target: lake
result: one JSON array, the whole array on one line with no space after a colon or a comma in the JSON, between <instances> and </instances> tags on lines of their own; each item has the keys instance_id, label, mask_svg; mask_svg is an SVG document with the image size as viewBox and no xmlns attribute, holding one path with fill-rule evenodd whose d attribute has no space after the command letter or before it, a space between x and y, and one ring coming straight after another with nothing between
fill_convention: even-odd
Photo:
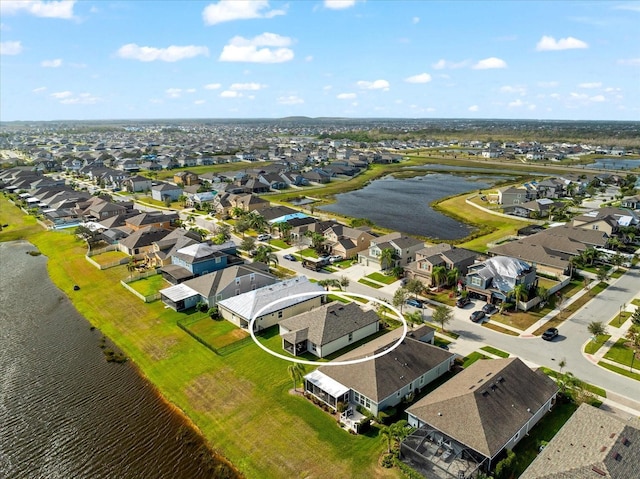
<instances>
[{"instance_id":1,"label":"lake","mask_svg":"<svg viewBox=\"0 0 640 479\"><path fill-rule=\"evenodd\" d=\"M216 477L235 477L235 473L223 462L217 460L194 429L167 403L130 363L119 364L107 362L100 346L114 347L77 312L70 301L48 278L45 256L32 256L26 253L36 249L27 242L0 242L0 402L0 478L17 478L135 479L144 478L200 479Z\"/></svg>"},{"instance_id":2,"label":"lake","mask_svg":"<svg viewBox=\"0 0 640 479\"><path fill-rule=\"evenodd\" d=\"M640 168L640 159L635 159L607 158L602 158L590 164L584 165L585 167L599 169L624 170L631 170L635 169Z\"/></svg>"},{"instance_id":3,"label":"lake","mask_svg":"<svg viewBox=\"0 0 640 479\"><path fill-rule=\"evenodd\" d=\"M361 189L337 195L335 203L324 206L318 209L355 218L367 218L378 226L405 233L437 239L451 240L464 238L473 232L473 228L431 209L430 203L436 200L470 191L487 188L492 184L483 177L463 176L436 173L405 179L399 179L389 176L374 181Z\"/></svg>"}]
</instances>

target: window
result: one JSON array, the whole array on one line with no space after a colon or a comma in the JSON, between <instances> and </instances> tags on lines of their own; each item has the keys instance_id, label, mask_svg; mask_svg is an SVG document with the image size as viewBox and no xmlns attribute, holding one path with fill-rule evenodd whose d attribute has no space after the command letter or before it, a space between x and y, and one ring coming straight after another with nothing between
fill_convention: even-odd
<instances>
[{"instance_id":1,"label":"window","mask_svg":"<svg viewBox=\"0 0 640 479\"><path fill-rule=\"evenodd\" d=\"M278 317L279 319L283 317L283 311L281 310L279 311L278 312Z\"/></svg>"},{"instance_id":2,"label":"window","mask_svg":"<svg viewBox=\"0 0 640 479\"><path fill-rule=\"evenodd\" d=\"M240 293L240 289L236 289L235 291L235 295L239 295Z\"/></svg>"},{"instance_id":3,"label":"window","mask_svg":"<svg viewBox=\"0 0 640 479\"><path fill-rule=\"evenodd\" d=\"M593 225L592 228L594 230L598 230L599 228L599 226L597 225Z\"/></svg>"},{"instance_id":4,"label":"window","mask_svg":"<svg viewBox=\"0 0 640 479\"><path fill-rule=\"evenodd\" d=\"M352 341L353 339L353 334L351 331L348 335L348 341Z\"/></svg>"},{"instance_id":5,"label":"window","mask_svg":"<svg viewBox=\"0 0 640 479\"><path fill-rule=\"evenodd\" d=\"M251 282L255 281L255 273L251 273L250 276L250 280Z\"/></svg>"},{"instance_id":6,"label":"window","mask_svg":"<svg viewBox=\"0 0 640 479\"><path fill-rule=\"evenodd\" d=\"M471 284L475 286L482 286L482 283L481 278L476 276L471 278Z\"/></svg>"},{"instance_id":7,"label":"window","mask_svg":"<svg viewBox=\"0 0 640 479\"><path fill-rule=\"evenodd\" d=\"M240 278L236 278L235 280L235 284L238 285L239 285L241 281Z\"/></svg>"}]
</instances>

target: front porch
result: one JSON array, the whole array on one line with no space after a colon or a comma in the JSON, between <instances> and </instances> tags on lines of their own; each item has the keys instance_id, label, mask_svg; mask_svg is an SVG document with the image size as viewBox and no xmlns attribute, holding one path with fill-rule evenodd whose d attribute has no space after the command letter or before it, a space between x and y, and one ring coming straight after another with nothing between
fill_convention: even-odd
<instances>
[{"instance_id":1,"label":"front porch","mask_svg":"<svg viewBox=\"0 0 640 479\"><path fill-rule=\"evenodd\" d=\"M483 463L487 459L476 452L458 443L436 430L423 427L417 430L402 442L400 451L402 460L426 477L436 477L442 479L470 479L476 477Z\"/></svg>"}]
</instances>

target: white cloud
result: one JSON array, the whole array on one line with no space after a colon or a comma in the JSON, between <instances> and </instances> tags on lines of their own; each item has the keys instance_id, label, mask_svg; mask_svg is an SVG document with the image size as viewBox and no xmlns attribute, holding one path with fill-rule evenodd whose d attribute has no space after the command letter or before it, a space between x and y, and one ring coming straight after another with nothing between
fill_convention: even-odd
<instances>
[{"instance_id":1,"label":"white cloud","mask_svg":"<svg viewBox=\"0 0 640 479\"><path fill-rule=\"evenodd\" d=\"M19 55L22 51L22 45L20 41L7 41L5 42L0 42L0 55Z\"/></svg>"},{"instance_id":2,"label":"white cloud","mask_svg":"<svg viewBox=\"0 0 640 479\"><path fill-rule=\"evenodd\" d=\"M304 100L301 98L295 95L288 95L290 96L279 97L277 100L279 104L286 105L290 105L303 104Z\"/></svg>"},{"instance_id":3,"label":"white cloud","mask_svg":"<svg viewBox=\"0 0 640 479\"><path fill-rule=\"evenodd\" d=\"M248 39L240 36L233 37L228 44L224 46L218 61L235 62L274 63L280 63L289 61L294 58L294 52L289 48L285 48L292 44L291 38L272 33L266 32L252 39ZM272 49L267 47L278 47Z\"/></svg>"},{"instance_id":4,"label":"white cloud","mask_svg":"<svg viewBox=\"0 0 640 479\"><path fill-rule=\"evenodd\" d=\"M632 58L630 59L619 59L617 62L618 64L628 66L640 66L640 58Z\"/></svg>"},{"instance_id":5,"label":"white cloud","mask_svg":"<svg viewBox=\"0 0 640 479\"><path fill-rule=\"evenodd\" d=\"M341 93L336 96L337 99L344 100L354 99L358 96L354 93Z\"/></svg>"},{"instance_id":6,"label":"white cloud","mask_svg":"<svg viewBox=\"0 0 640 479\"><path fill-rule=\"evenodd\" d=\"M416 17L418 16L412 18L412 23L414 24L418 24L420 21L420 17Z\"/></svg>"},{"instance_id":7,"label":"white cloud","mask_svg":"<svg viewBox=\"0 0 640 479\"><path fill-rule=\"evenodd\" d=\"M181 95L183 90L180 88L170 88L165 90L166 95L171 98L179 98Z\"/></svg>"},{"instance_id":8,"label":"white cloud","mask_svg":"<svg viewBox=\"0 0 640 479\"><path fill-rule=\"evenodd\" d=\"M441 59L432 65L433 68L437 70L448 69L454 69L463 68L469 65L469 61L465 60L460 62L453 62Z\"/></svg>"},{"instance_id":9,"label":"white cloud","mask_svg":"<svg viewBox=\"0 0 640 479\"><path fill-rule=\"evenodd\" d=\"M514 101L508 103L508 107L512 108L516 107L520 107L524 105L525 103L520 99L518 99Z\"/></svg>"},{"instance_id":10,"label":"white cloud","mask_svg":"<svg viewBox=\"0 0 640 479\"><path fill-rule=\"evenodd\" d=\"M48 89L45 87L40 87L33 89L32 92L36 93L40 93L45 91Z\"/></svg>"},{"instance_id":11,"label":"white cloud","mask_svg":"<svg viewBox=\"0 0 640 479\"><path fill-rule=\"evenodd\" d=\"M237 91L245 90L252 91L257 91L262 89L267 85L263 85L258 83L233 83L229 88L230 90Z\"/></svg>"},{"instance_id":12,"label":"white cloud","mask_svg":"<svg viewBox=\"0 0 640 479\"><path fill-rule=\"evenodd\" d=\"M208 47L191 45L185 46L170 46L166 48L159 48L142 46L132 43L122 46L116 53L120 58L137 60L145 62L149 62L158 60L168 62L173 62L202 55L207 56L209 55Z\"/></svg>"},{"instance_id":13,"label":"white cloud","mask_svg":"<svg viewBox=\"0 0 640 479\"><path fill-rule=\"evenodd\" d=\"M223 98L237 98L242 96L242 94L237 91L227 90L220 92L220 97Z\"/></svg>"},{"instance_id":14,"label":"white cloud","mask_svg":"<svg viewBox=\"0 0 640 479\"><path fill-rule=\"evenodd\" d=\"M640 12L640 5L636 3L629 3L627 4L623 4L614 6L613 9L618 10L622 10Z\"/></svg>"},{"instance_id":15,"label":"white cloud","mask_svg":"<svg viewBox=\"0 0 640 479\"><path fill-rule=\"evenodd\" d=\"M338 10L346 9L355 6L357 0L324 0L324 6L329 9Z\"/></svg>"},{"instance_id":16,"label":"white cloud","mask_svg":"<svg viewBox=\"0 0 640 479\"><path fill-rule=\"evenodd\" d=\"M45 60L41 62L41 66L47 68L57 68L61 66L62 66L62 59L54 59L52 60Z\"/></svg>"},{"instance_id":17,"label":"white cloud","mask_svg":"<svg viewBox=\"0 0 640 479\"><path fill-rule=\"evenodd\" d=\"M408 83L422 84L430 82L432 79L431 75L427 73L422 73L420 74L415 75L405 78L405 80L404 81Z\"/></svg>"},{"instance_id":18,"label":"white cloud","mask_svg":"<svg viewBox=\"0 0 640 479\"><path fill-rule=\"evenodd\" d=\"M500 92L510 94L518 94L522 96L526 95L526 88L523 86L518 86L506 85L499 88Z\"/></svg>"},{"instance_id":19,"label":"white cloud","mask_svg":"<svg viewBox=\"0 0 640 479\"><path fill-rule=\"evenodd\" d=\"M195 93L196 91L196 89L194 88L191 88L184 90L188 93Z\"/></svg>"},{"instance_id":20,"label":"white cloud","mask_svg":"<svg viewBox=\"0 0 640 479\"><path fill-rule=\"evenodd\" d=\"M596 95L589 98L589 100L593 102L603 102L605 101L605 97L602 95Z\"/></svg>"},{"instance_id":21,"label":"white cloud","mask_svg":"<svg viewBox=\"0 0 640 479\"><path fill-rule=\"evenodd\" d=\"M73 11L75 0L46 1L38 0L2 0L0 3L0 14L4 15L15 14L23 12L39 17L51 18L74 19Z\"/></svg>"},{"instance_id":22,"label":"white cloud","mask_svg":"<svg viewBox=\"0 0 640 479\"><path fill-rule=\"evenodd\" d=\"M222 85L219 83L211 83L205 85L204 88L208 90L215 90L221 88Z\"/></svg>"},{"instance_id":23,"label":"white cloud","mask_svg":"<svg viewBox=\"0 0 640 479\"><path fill-rule=\"evenodd\" d=\"M206 100L202 100L202 99L200 100L196 100L193 102L195 105L199 105L207 103L206 102Z\"/></svg>"},{"instance_id":24,"label":"white cloud","mask_svg":"<svg viewBox=\"0 0 640 479\"><path fill-rule=\"evenodd\" d=\"M588 82L586 83L581 83L577 86L580 88L588 89L599 88L603 85L602 84L601 82Z\"/></svg>"},{"instance_id":25,"label":"white cloud","mask_svg":"<svg viewBox=\"0 0 640 479\"><path fill-rule=\"evenodd\" d=\"M59 92L55 92L51 94L51 97L58 99L62 99L69 98L73 96L73 93L70 91L63 91Z\"/></svg>"},{"instance_id":26,"label":"white cloud","mask_svg":"<svg viewBox=\"0 0 640 479\"><path fill-rule=\"evenodd\" d=\"M478 70L493 69L503 69L508 67L505 61L499 58L494 57L490 57L479 61L471 68Z\"/></svg>"},{"instance_id":27,"label":"white cloud","mask_svg":"<svg viewBox=\"0 0 640 479\"><path fill-rule=\"evenodd\" d=\"M384 91L388 91L390 86L389 81L380 79L372 82L370 81L358 81L357 86L362 89L378 90L382 89Z\"/></svg>"},{"instance_id":28,"label":"white cloud","mask_svg":"<svg viewBox=\"0 0 640 479\"><path fill-rule=\"evenodd\" d=\"M552 51L572 49L583 49L588 48L588 43L573 37L562 38L558 40L550 36L543 36L537 44L535 49L538 51Z\"/></svg>"},{"instance_id":29,"label":"white cloud","mask_svg":"<svg viewBox=\"0 0 640 479\"><path fill-rule=\"evenodd\" d=\"M476 112L480 110L479 109L478 105L473 105L468 108L468 111L472 112Z\"/></svg>"},{"instance_id":30,"label":"white cloud","mask_svg":"<svg viewBox=\"0 0 640 479\"><path fill-rule=\"evenodd\" d=\"M548 81L544 82L539 82L536 84L540 87L545 88L554 88L558 86L559 84L559 82L555 81Z\"/></svg>"},{"instance_id":31,"label":"white cloud","mask_svg":"<svg viewBox=\"0 0 640 479\"><path fill-rule=\"evenodd\" d=\"M220 0L219 2L208 5L203 11L203 19L206 25L214 25L220 23L237 20L261 18L272 18L276 16L285 14L285 10L270 10L268 0Z\"/></svg>"},{"instance_id":32,"label":"white cloud","mask_svg":"<svg viewBox=\"0 0 640 479\"><path fill-rule=\"evenodd\" d=\"M313 61L313 56L309 55L310 56L306 56L305 59L306 62L309 62Z\"/></svg>"}]
</instances>

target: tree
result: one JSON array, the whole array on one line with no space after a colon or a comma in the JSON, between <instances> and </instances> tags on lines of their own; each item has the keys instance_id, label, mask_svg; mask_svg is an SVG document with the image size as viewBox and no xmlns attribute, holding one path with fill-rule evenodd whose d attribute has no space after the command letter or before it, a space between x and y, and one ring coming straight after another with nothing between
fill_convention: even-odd
<instances>
[{"instance_id":1,"label":"tree","mask_svg":"<svg viewBox=\"0 0 640 479\"><path fill-rule=\"evenodd\" d=\"M632 323L636 325L640 325L640 305L639 308L638 306L632 315L631 314L631 319Z\"/></svg>"},{"instance_id":2,"label":"tree","mask_svg":"<svg viewBox=\"0 0 640 479\"><path fill-rule=\"evenodd\" d=\"M614 236L614 237L609 238L608 243L607 241L608 246L616 251L618 251L622 246L623 248L623 243L619 238Z\"/></svg>"},{"instance_id":3,"label":"tree","mask_svg":"<svg viewBox=\"0 0 640 479\"><path fill-rule=\"evenodd\" d=\"M387 426L383 426L380 430L380 435L383 440L387 443L387 453L391 454L391 445L393 437L393 433L391 429L391 425Z\"/></svg>"},{"instance_id":4,"label":"tree","mask_svg":"<svg viewBox=\"0 0 640 479\"><path fill-rule=\"evenodd\" d=\"M630 340L630 346L632 350L632 357L631 361L630 370L632 373L634 361L636 356L640 350L640 332L639 328L634 325L626 333L625 337Z\"/></svg>"},{"instance_id":5,"label":"tree","mask_svg":"<svg viewBox=\"0 0 640 479\"><path fill-rule=\"evenodd\" d=\"M245 251L250 251L254 249L256 243L255 238L251 237L245 237L242 241L239 248Z\"/></svg>"},{"instance_id":6,"label":"tree","mask_svg":"<svg viewBox=\"0 0 640 479\"><path fill-rule=\"evenodd\" d=\"M415 299L417 299L417 296L423 294L425 287L421 281L417 279L410 279L406 284L404 288L410 293L413 294Z\"/></svg>"},{"instance_id":7,"label":"tree","mask_svg":"<svg viewBox=\"0 0 640 479\"><path fill-rule=\"evenodd\" d=\"M395 250L392 248L384 248L381 252L380 257L381 269L386 270L392 268L395 263Z\"/></svg>"},{"instance_id":8,"label":"tree","mask_svg":"<svg viewBox=\"0 0 640 479\"><path fill-rule=\"evenodd\" d=\"M182 206L184 208L188 199L188 197L183 194L179 196L178 200Z\"/></svg>"},{"instance_id":9,"label":"tree","mask_svg":"<svg viewBox=\"0 0 640 479\"><path fill-rule=\"evenodd\" d=\"M229 225L227 224L221 224L216 230L216 235L222 243L229 241L231 238L231 229Z\"/></svg>"},{"instance_id":10,"label":"tree","mask_svg":"<svg viewBox=\"0 0 640 479\"><path fill-rule=\"evenodd\" d=\"M250 229L250 225L248 221L244 219L239 219L241 220L237 220L234 226L234 230L238 233L241 233L243 238L245 237L245 234L248 229Z\"/></svg>"},{"instance_id":11,"label":"tree","mask_svg":"<svg viewBox=\"0 0 640 479\"><path fill-rule=\"evenodd\" d=\"M523 283L519 283L513 288L512 292L514 297L515 303L515 311L517 312L518 308L518 304L521 300L526 298L527 296L527 286Z\"/></svg>"},{"instance_id":12,"label":"tree","mask_svg":"<svg viewBox=\"0 0 640 479\"><path fill-rule=\"evenodd\" d=\"M447 271L446 275L447 285L451 286L455 286L460 276L460 272L458 268L456 267L455 267L448 270Z\"/></svg>"},{"instance_id":13,"label":"tree","mask_svg":"<svg viewBox=\"0 0 640 479\"><path fill-rule=\"evenodd\" d=\"M563 357L559 362L558 365L560 369L559 371L561 375L562 373L562 372L567 363L566 358Z\"/></svg>"},{"instance_id":14,"label":"tree","mask_svg":"<svg viewBox=\"0 0 640 479\"><path fill-rule=\"evenodd\" d=\"M447 271L445 267L443 266L435 266L433 268L431 276L436 285L437 288L441 288L442 283L443 285L447 278Z\"/></svg>"},{"instance_id":15,"label":"tree","mask_svg":"<svg viewBox=\"0 0 640 479\"><path fill-rule=\"evenodd\" d=\"M338 281L340 288L342 291L346 291L347 287L349 286L350 282L349 278L343 275L343 276L340 277Z\"/></svg>"},{"instance_id":16,"label":"tree","mask_svg":"<svg viewBox=\"0 0 640 479\"><path fill-rule=\"evenodd\" d=\"M412 326L415 324L421 323L423 320L422 313L423 312L419 310L415 310L406 314L405 317L406 320L409 325Z\"/></svg>"},{"instance_id":17,"label":"tree","mask_svg":"<svg viewBox=\"0 0 640 479\"><path fill-rule=\"evenodd\" d=\"M404 275L404 268L401 266L396 266L392 268L390 274L395 277L398 278L402 278Z\"/></svg>"},{"instance_id":18,"label":"tree","mask_svg":"<svg viewBox=\"0 0 640 479\"><path fill-rule=\"evenodd\" d=\"M172 200L170 196L166 195L163 199L163 204L164 202L165 207L170 207L172 202Z\"/></svg>"},{"instance_id":19,"label":"tree","mask_svg":"<svg viewBox=\"0 0 640 479\"><path fill-rule=\"evenodd\" d=\"M303 378L305 371L304 367L302 364L295 362L288 366L287 370L292 381L293 381L294 391L297 391L297 383Z\"/></svg>"},{"instance_id":20,"label":"tree","mask_svg":"<svg viewBox=\"0 0 640 479\"><path fill-rule=\"evenodd\" d=\"M279 262L278 258L270 247L265 245L261 245L256 248L256 253L254 257L254 261L263 263L269 265L272 263L276 266Z\"/></svg>"},{"instance_id":21,"label":"tree","mask_svg":"<svg viewBox=\"0 0 640 479\"><path fill-rule=\"evenodd\" d=\"M612 264L616 267L616 272L624 262L625 261L624 257L620 254L616 253L610 260Z\"/></svg>"},{"instance_id":22,"label":"tree","mask_svg":"<svg viewBox=\"0 0 640 479\"><path fill-rule=\"evenodd\" d=\"M433 321L441 325L441 328L444 333L445 330L445 325L451 321L453 317L453 311L447 305L443 305L436 306L432 317Z\"/></svg>"},{"instance_id":23,"label":"tree","mask_svg":"<svg viewBox=\"0 0 640 479\"><path fill-rule=\"evenodd\" d=\"M262 233L268 226L268 221L260 214L255 211L253 211L248 214L245 217L248 221L251 228L258 232Z\"/></svg>"},{"instance_id":24,"label":"tree","mask_svg":"<svg viewBox=\"0 0 640 479\"><path fill-rule=\"evenodd\" d=\"M311 246L314 251L319 254L323 252L324 246L326 239L322 234L312 231L305 232L305 236L309 237L311 241Z\"/></svg>"},{"instance_id":25,"label":"tree","mask_svg":"<svg viewBox=\"0 0 640 479\"><path fill-rule=\"evenodd\" d=\"M280 236L284 241L288 243L290 239L290 232L292 228L291 224L287 223L289 222L283 221L285 222L280 222L275 225L277 228L279 232Z\"/></svg>"},{"instance_id":26,"label":"tree","mask_svg":"<svg viewBox=\"0 0 640 479\"><path fill-rule=\"evenodd\" d=\"M230 214L232 218L240 218L248 213L243 208L235 206L231 209Z\"/></svg>"},{"instance_id":27,"label":"tree","mask_svg":"<svg viewBox=\"0 0 640 479\"><path fill-rule=\"evenodd\" d=\"M609 277L609 272L603 265L596 270L596 276L599 282L606 282Z\"/></svg>"},{"instance_id":28,"label":"tree","mask_svg":"<svg viewBox=\"0 0 640 479\"><path fill-rule=\"evenodd\" d=\"M601 253L593 247L589 247L582 252L581 255L584 261L590 266L592 266L597 259L601 256Z\"/></svg>"},{"instance_id":29,"label":"tree","mask_svg":"<svg viewBox=\"0 0 640 479\"><path fill-rule=\"evenodd\" d=\"M395 292L392 301L393 306L399 309L400 313L402 314L403 307L410 294L406 288L398 288Z\"/></svg>"},{"instance_id":30,"label":"tree","mask_svg":"<svg viewBox=\"0 0 640 479\"><path fill-rule=\"evenodd\" d=\"M591 321L587 327L588 331L595 337L600 336L606 334L606 327L603 322L597 321Z\"/></svg>"}]
</instances>

